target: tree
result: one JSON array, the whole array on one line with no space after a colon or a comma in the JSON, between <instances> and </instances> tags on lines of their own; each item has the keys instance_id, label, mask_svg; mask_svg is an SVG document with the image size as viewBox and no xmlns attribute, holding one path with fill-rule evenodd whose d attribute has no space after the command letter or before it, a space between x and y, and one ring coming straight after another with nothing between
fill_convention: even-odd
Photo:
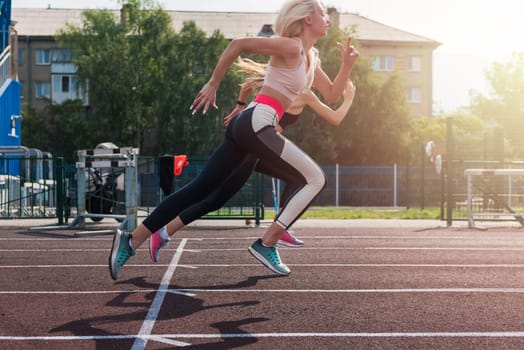
<instances>
[{"instance_id":1,"label":"tree","mask_svg":"<svg viewBox=\"0 0 524 350\"><path fill-rule=\"evenodd\" d=\"M471 105L472 111L483 119L488 124L493 128L498 125L503 128L504 135L509 141L515 153L509 156L512 158L522 158L524 155L524 141L522 141L522 126L524 122L524 101L522 97L524 94L524 53L513 53L509 62L504 63L494 62L489 70L486 71L486 78L490 84L491 88L490 95L486 96L479 94L473 97Z\"/></svg>"},{"instance_id":2,"label":"tree","mask_svg":"<svg viewBox=\"0 0 524 350\"><path fill-rule=\"evenodd\" d=\"M337 127L328 124L318 118L309 110L304 111L300 123L286 131L290 138L321 164L326 165L338 163L353 165L375 165L390 164L402 161L408 141L409 131L409 109L406 102L404 90L401 82L397 75L392 75L383 80L379 79L372 70L370 63L366 58L361 56L358 60L351 74L351 78L355 84L357 89L353 104L343 122ZM319 41L317 46L321 55L322 67L333 80L341 64L341 57L336 42L345 42L348 33L332 26L326 38ZM354 43L358 46L358 42L354 39ZM337 108L335 103L332 107Z\"/></svg>"},{"instance_id":3,"label":"tree","mask_svg":"<svg viewBox=\"0 0 524 350\"><path fill-rule=\"evenodd\" d=\"M81 101L77 100L70 100L58 105L53 105L50 100L45 109L37 114L34 109L27 110L24 116L24 143L27 147L45 150L56 156L64 157L66 161L71 162L76 160L76 150L90 148L93 141L85 131L89 129L88 122L81 113L82 109Z\"/></svg>"},{"instance_id":4,"label":"tree","mask_svg":"<svg viewBox=\"0 0 524 350\"><path fill-rule=\"evenodd\" d=\"M159 144L159 153L184 153L194 155L208 155L223 138L224 132L222 125L222 118L235 104L240 78L232 70L225 75L217 94L218 111L212 108L204 115L200 114L192 116L189 107L200 88L206 83L212 73L215 63L229 42L217 30L211 37L207 38L204 32L196 27L195 22L187 22L175 36L173 44L174 48L171 58L166 64L166 70L171 78L167 79L166 86L160 93L160 100L165 102L161 108L157 139L165 141Z\"/></svg>"},{"instance_id":5,"label":"tree","mask_svg":"<svg viewBox=\"0 0 524 350\"><path fill-rule=\"evenodd\" d=\"M137 0L130 0L123 7L123 19L118 19L110 10L87 10L83 12L83 26L79 27L69 24L57 33L57 40L64 45L73 49L76 57L73 62L77 65L77 73L80 83L89 93L90 102L93 108L88 117L98 122L94 130L90 130L97 142L110 141L122 145L134 145L142 148L144 144L144 137L156 124L155 96L163 87L161 82L166 78L162 68L166 58L166 50L173 38L173 32L170 27L171 20L167 13L158 7L143 8L150 3Z\"/></svg>"},{"instance_id":6,"label":"tree","mask_svg":"<svg viewBox=\"0 0 524 350\"><path fill-rule=\"evenodd\" d=\"M64 45L73 48L76 55L74 62L78 68L77 73L81 84L88 89L93 108L87 119L97 122L89 132L97 142L110 141L120 146L133 145L141 148L141 154L152 155L169 153L208 154L221 139L223 134L221 118L224 111L234 105L238 79L234 73L227 74L222 83L221 93L217 98L218 105L224 107L220 111L210 110L207 115L190 118L189 106L196 93L210 76L213 65L229 42L217 31L209 38L191 22L185 24L179 34L172 29L170 16L158 6L154 6L150 1L130 0L123 7L124 19L117 19L110 10L87 10L83 12L84 19L82 27L68 25L58 33L57 39Z\"/></svg>"}]
</instances>

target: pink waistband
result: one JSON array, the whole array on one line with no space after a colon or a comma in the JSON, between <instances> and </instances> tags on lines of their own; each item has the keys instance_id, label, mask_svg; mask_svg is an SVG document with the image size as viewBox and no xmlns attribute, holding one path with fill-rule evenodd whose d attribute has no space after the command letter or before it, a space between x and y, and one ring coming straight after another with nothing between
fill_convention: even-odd
<instances>
[{"instance_id":1,"label":"pink waistband","mask_svg":"<svg viewBox=\"0 0 524 350\"><path fill-rule=\"evenodd\" d=\"M255 102L267 105L273 108L276 112L278 116L279 121L280 120L285 111L279 101L272 97L264 94L258 94L254 100L254 102Z\"/></svg>"}]
</instances>

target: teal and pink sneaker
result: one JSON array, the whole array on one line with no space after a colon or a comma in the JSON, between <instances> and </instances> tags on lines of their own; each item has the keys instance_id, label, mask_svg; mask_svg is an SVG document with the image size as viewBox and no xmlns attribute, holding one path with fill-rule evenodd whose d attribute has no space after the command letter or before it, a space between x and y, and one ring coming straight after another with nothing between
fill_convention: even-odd
<instances>
[{"instance_id":1,"label":"teal and pink sneaker","mask_svg":"<svg viewBox=\"0 0 524 350\"><path fill-rule=\"evenodd\" d=\"M293 231L289 231L287 229L283 235L282 235L278 241L278 244L289 247L302 247L305 243L301 240L300 240L293 235Z\"/></svg>"},{"instance_id":2,"label":"teal and pink sneaker","mask_svg":"<svg viewBox=\"0 0 524 350\"><path fill-rule=\"evenodd\" d=\"M292 271L281 260L278 251L277 246L267 247L262 244L262 240L258 238L248 249L251 254L265 266L271 270L281 275L289 275Z\"/></svg>"},{"instance_id":3,"label":"teal and pink sneaker","mask_svg":"<svg viewBox=\"0 0 524 350\"><path fill-rule=\"evenodd\" d=\"M122 268L129 258L135 255L136 251L130 245L131 234L122 231L118 228L113 239L112 247L109 258L109 267L111 278L114 280L118 279L120 272Z\"/></svg>"},{"instance_id":4,"label":"teal and pink sneaker","mask_svg":"<svg viewBox=\"0 0 524 350\"><path fill-rule=\"evenodd\" d=\"M160 232L160 230L159 230L155 232L150 236L149 245L149 250L150 256L153 262L158 262L159 258L159 253L160 249L165 247L169 244L170 240L169 237L167 240L162 238Z\"/></svg>"}]
</instances>

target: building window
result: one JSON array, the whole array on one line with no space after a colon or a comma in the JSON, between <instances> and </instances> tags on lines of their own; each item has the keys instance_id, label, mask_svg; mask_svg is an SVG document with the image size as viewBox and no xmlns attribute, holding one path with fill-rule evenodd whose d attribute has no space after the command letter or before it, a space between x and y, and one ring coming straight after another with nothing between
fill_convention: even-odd
<instances>
[{"instance_id":1,"label":"building window","mask_svg":"<svg viewBox=\"0 0 524 350\"><path fill-rule=\"evenodd\" d=\"M25 81L23 80L19 80L19 82L21 86L21 97L20 95L21 100L24 100L24 94L23 96Z\"/></svg>"},{"instance_id":2,"label":"building window","mask_svg":"<svg viewBox=\"0 0 524 350\"><path fill-rule=\"evenodd\" d=\"M62 88L61 91L65 93L68 93L70 90L70 77L68 76L62 76L61 81Z\"/></svg>"},{"instance_id":3,"label":"building window","mask_svg":"<svg viewBox=\"0 0 524 350\"><path fill-rule=\"evenodd\" d=\"M416 87L412 87L407 89L407 101L410 103L417 103L415 104L421 103L422 99L422 95L421 88Z\"/></svg>"},{"instance_id":4,"label":"building window","mask_svg":"<svg viewBox=\"0 0 524 350\"><path fill-rule=\"evenodd\" d=\"M70 63L72 58L70 49L58 48L56 48L52 50L52 63Z\"/></svg>"},{"instance_id":5,"label":"building window","mask_svg":"<svg viewBox=\"0 0 524 350\"><path fill-rule=\"evenodd\" d=\"M18 51L18 65L20 66L24 64L24 50L20 49Z\"/></svg>"},{"instance_id":6,"label":"building window","mask_svg":"<svg viewBox=\"0 0 524 350\"><path fill-rule=\"evenodd\" d=\"M37 82L35 85L35 97L38 98L49 98L50 96L50 83L48 82Z\"/></svg>"},{"instance_id":7,"label":"building window","mask_svg":"<svg viewBox=\"0 0 524 350\"><path fill-rule=\"evenodd\" d=\"M374 71L393 71L394 69L395 60L393 56L377 56L373 59L372 63L372 67Z\"/></svg>"},{"instance_id":8,"label":"building window","mask_svg":"<svg viewBox=\"0 0 524 350\"><path fill-rule=\"evenodd\" d=\"M78 93L77 88L77 86L76 77L71 75L54 75L53 78L53 93L67 93L71 92Z\"/></svg>"},{"instance_id":9,"label":"building window","mask_svg":"<svg viewBox=\"0 0 524 350\"><path fill-rule=\"evenodd\" d=\"M68 75L56 74L52 76L52 81L53 101L59 103L63 102L67 99L75 99L79 98L82 99L82 94L81 88L78 83L77 77L74 75Z\"/></svg>"},{"instance_id":10,"label":"building window","mask_svg":"<svg viewBox=\"0 0 524 350\"><path fill-rule=\"evenodd\" d=\"M39 65L49 65L50 63L50 50L46 49L37 49L36 52L36 64Z\"/></svg>"},{"instance_id":11,"label":"building window","mask_svg":"<svg viewBox=\"0 0 524 350\"><path fill-rule=\"evenodd\" d=\"M421 70L421 57L419 56L409 56L408 59L408 71L413 72L420 72Z\"/></svg>"},{"instance_id":12,"label":"building window","mask_svg":"<svg viewBox=\"0 0 524 350\"><path fill-rule=\"evenodd\" d=\"M80 90L79 92L79 87L78 85L76 76L71 76L71 91L77 94L77 96L80 96L81 94Z\"/></svg>"}]
</instances>

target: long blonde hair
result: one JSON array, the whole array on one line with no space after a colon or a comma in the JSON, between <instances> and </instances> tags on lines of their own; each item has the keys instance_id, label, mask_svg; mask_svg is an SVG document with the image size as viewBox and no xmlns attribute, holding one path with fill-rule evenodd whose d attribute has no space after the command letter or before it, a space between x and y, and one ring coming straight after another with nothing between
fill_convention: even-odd
<instances>
[{"instance_id":1,"label":"long blonde hair","mask_svg":"<svg viewBox=\"0 0 524 350\"><path fill-rule=\"evenodd\" d=\"M266 70L267 68L267 64L258 63L248 58L241 58L239 57L235 64L237 71L247 74L248 76L241 85L242 87L246 87L252 91L257 91L262 87L265 77Z\"/></svg>"},{"instance_id":2,"label":"long blonde hair","mask_svg":"<svg viewBox=\"0 0 524 350\"><path fill-rule=\"evenodd\" d=\"M306 17L312 15L316 11L316 7L319 3L318 0L288 0L282 7L275 21L275 33L282 37L290 37L290 38L299 36L302 32L303 28L302 20ZM320 63L318 55L318 50L311 48L308 53L309 65L307 76L308 88L311 87L313 81L315 69Z\"/></svg>"}]
</instances>

